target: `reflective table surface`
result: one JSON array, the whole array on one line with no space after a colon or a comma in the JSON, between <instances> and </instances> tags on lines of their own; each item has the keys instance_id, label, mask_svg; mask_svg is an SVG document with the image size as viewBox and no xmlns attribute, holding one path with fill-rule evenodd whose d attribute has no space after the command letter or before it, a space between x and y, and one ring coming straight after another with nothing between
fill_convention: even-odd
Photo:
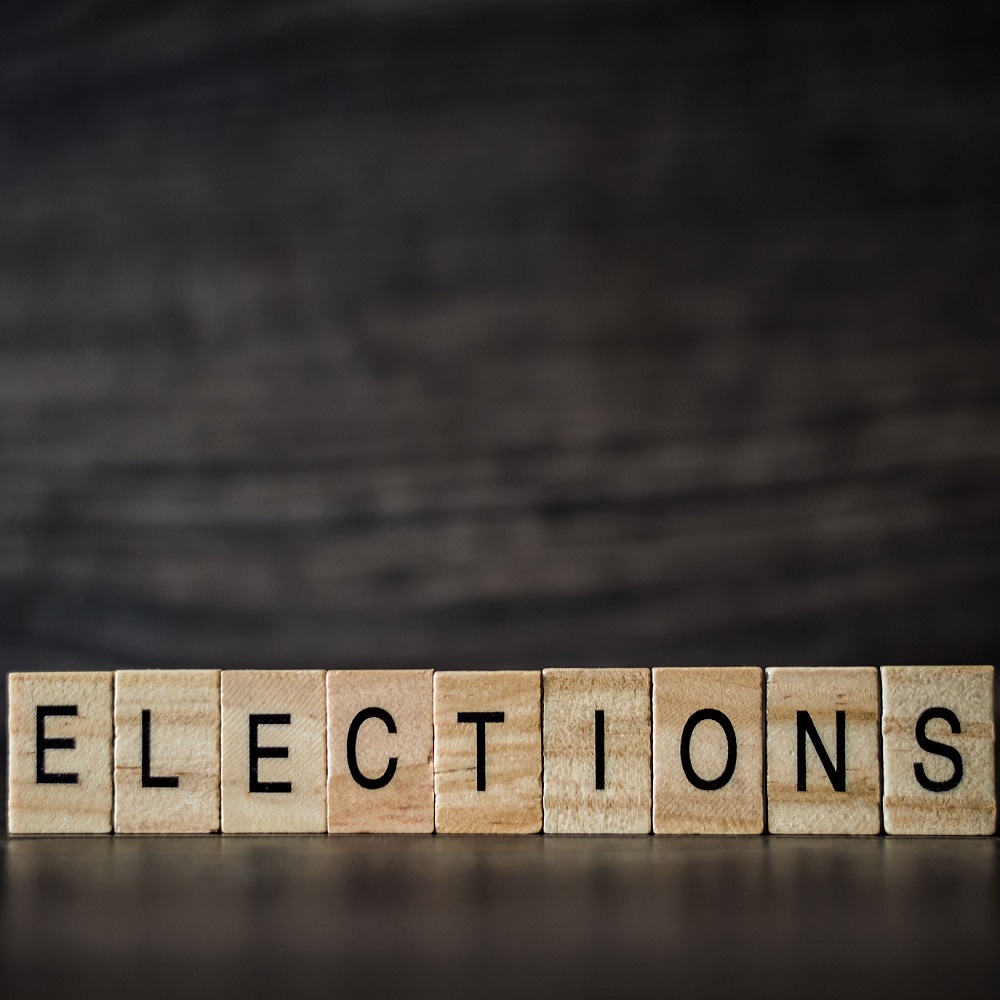
<instances>
[{"instance_id":1,"label":"reflective table surface","mask_svg":"<svg viewBox=\"0 0 1000 1000\"><path fill-rule=\"evenodd\" d=\"M802 838L457 838L423 837L125 839L121 838L1 841L0 960L4 996L283 996L320 994L339 997L420 996L453 997L688 995L797 996L903 995L996 995L1000 979L1000 887L997 840L925 840Z\"/></svg>"}]
</instances>

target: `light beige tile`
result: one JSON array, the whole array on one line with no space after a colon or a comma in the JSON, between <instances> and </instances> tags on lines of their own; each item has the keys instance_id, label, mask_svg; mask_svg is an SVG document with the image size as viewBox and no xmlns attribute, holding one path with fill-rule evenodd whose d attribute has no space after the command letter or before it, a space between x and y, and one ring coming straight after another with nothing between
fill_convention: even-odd
<instances>
[{"instance_id":1,"label":"light beige tile","mask_svg":"<svg viewBox=\"0 0 1000 1000\"><path fill-rule=\"evenodd\" d=\"M642 834L650 831L651 773L650 670L641 668L605 669L550 668L542 672L543 697L544 829L546 833L587 834Z\"/></svg>"},{"instance_id":2,"label":"light beige tile","mask_svg":"<svg viewBox=\"0 0 1000 1000\"><path fill-rule=\"evenodd\" d=\"M434 673L434 696L436 828L439 833L539 833L542 824L541 675L536 671L473 671ZM479 753L479 733L484 745Z\"/></svg>"},{"instance_id":3,"label":"light beige tile","mask_svg":"<svg viewBox=\"0 0 1000 1000\"><path fill-rule=\"evenodd\" d=\"M220 707L219 670L123 670L115 674L115 833L137 834L160 833L180 834L216 832L220 824Z\"/></svg>"},{"instance_id":4,"label":"light beige tile","mask_svg":"<svg viewBox=\"0 0 1000 1000\"><path fill-rule=\"evenodd\" d=\"M8 830L11 835L111 833L112 821L113 674L109 672L58 672L54 673L11 673L8 680Z\"/></svg>"},{"instance_id":5,"label":"light beige tile","mask_svg":"<svg viewBox=\"0 0 1000 1000\"><path fill-rule=\"evenodd\" d=\"M768 668L766 674L767 803L769 832L795 834L877 834L880 830L880 776L878 734L878 676L874 667L828 667L820 668ZM832 777L822 761L809 725L813 727L831 767ZM838 713L842 713L843 753L838 753ZM800 765L804 772L799 781Z\"/></svg>"},{"instance_id":6,"label":"light beige tile","mask_svg":"<svg viewBox=\"0 0 1000 1000\"><path fill-rule=\"evenodd\" d=\"M429 670L330 670L327 675L328 757L328 829L330 833L431 833L434 829L433 718L433 672Z\"/></svg>"},{"instance_id":7,"label":"light beige tile","mask_svg":"<svg viewBox=\"0 0 1000 1000\"><path fill-rule=\"evenodd\" d=\"M881 668L884 789L884 824L888 834L942 835L991 835L996 828L996 802L994 772L994 687L992 666L893 666Z\"/></svg>"},{"instance_id":8,"label":"light beige tile","mask_svg":"<svg viewBox=\"0 0 1000 1000\"><path fill-rule=\"evenodd\" d=\"M318 833L326 831L326 705L325 672L320 670L294 671L238 670L221 672L222 733L222 829L224 833ZM255 741L257 752L251 760L251 743Z\"/></svg>"},{"instance_id":9,"label":"light beige tile","mask_svg":"<svg viewBox=\"0 0 1000 1000\"><path fill-rule=\"evenodd\" d=\"M660 668L653 670L653 831L659 834L761 834L764 828L763 755L763 673L759 667L699 668Z\"/></svg>"}]
</instances>

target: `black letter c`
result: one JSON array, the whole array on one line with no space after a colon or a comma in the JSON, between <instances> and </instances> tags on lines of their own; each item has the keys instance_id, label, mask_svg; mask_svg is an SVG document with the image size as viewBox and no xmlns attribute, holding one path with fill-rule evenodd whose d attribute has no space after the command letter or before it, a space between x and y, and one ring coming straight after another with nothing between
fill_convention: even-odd
<instances>
[{"instance_id":1,"label":"black letter c","mask_svg":"<svg viewBox=\"0 0 1000 1000\"><path fill-rule=\"evenodd\" d=\"M369 719L377 719L383 722L390 734L395 734L397 730L393 717L386 710L376 707L369 707L359 712L352 721L348 730L346 751L349 770L356 783L365 788L372 790L384 787L392 780L397 766L397 757L390 757L386 768L381 776L373 778L364 775L359 768L357 758L357 739L362 724Z\"/></svg>"}]
</instances>

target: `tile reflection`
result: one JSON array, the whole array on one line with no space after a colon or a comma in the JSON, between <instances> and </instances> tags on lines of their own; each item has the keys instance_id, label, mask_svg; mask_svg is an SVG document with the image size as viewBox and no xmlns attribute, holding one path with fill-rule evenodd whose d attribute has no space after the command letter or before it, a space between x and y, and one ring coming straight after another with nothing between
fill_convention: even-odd
<instances>
[{"instance_id":1,"label":"tile reflection","mask_svg":"<svg viewBox=\"0 0 1000 1000\"><path fill-rule=\"evenodd\" d=\"M409 995L465 996L468 982L480 983L479 996L536 991L546 983L582 996L636 989L667 976L676 989L727 989L740 976L748 996L762 995L769 969L796 990L815 983L819 962L829 982L847 987L859 975L903 978L918 996L943 981L935 966L920 956L946 953L963 963L973 983L997 974L998 868L996 841L906 841L821 838L457 838L429 837L119 838L9 841L2 846L2 965L14 983L59 986L69 980L97 985L109 961L126 976L142 977L151 996L218 988L258 996L277 982L307 990L335 980L343 996L403 990Z\"/></svg>"}]
</instances>

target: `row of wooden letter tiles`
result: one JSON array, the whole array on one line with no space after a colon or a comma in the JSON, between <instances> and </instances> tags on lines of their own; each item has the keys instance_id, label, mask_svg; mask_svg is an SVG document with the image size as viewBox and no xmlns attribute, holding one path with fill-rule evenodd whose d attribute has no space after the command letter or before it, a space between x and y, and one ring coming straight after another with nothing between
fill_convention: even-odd
<instances>
[{"instance_id":1,"label":"row of wooden letter tiles","mask_svg":"<svg viewBox=\"0 0 1000 1000\"><path fill-rule=\"evenodd\" d=\"M992 666L550 669L542 671L318 670L159 670L9 675L8 829L10 834L296 833L723 834L993 834L996 824Z\"/></svg>"}]
</instances>

